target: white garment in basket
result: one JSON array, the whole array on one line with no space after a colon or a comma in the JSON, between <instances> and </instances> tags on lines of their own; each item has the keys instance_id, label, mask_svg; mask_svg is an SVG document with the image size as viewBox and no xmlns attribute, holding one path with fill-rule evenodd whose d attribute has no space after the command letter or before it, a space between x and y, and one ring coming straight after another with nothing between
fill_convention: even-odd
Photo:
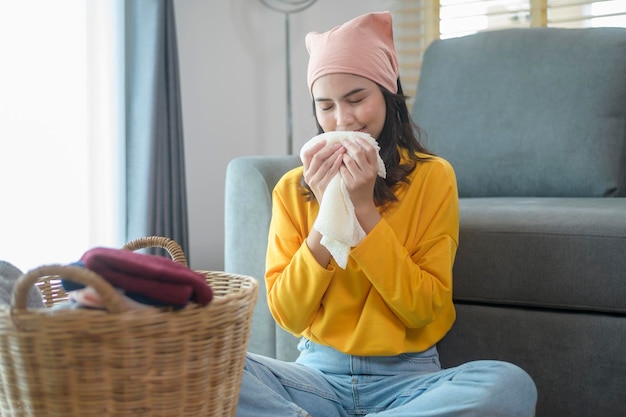
<instances>
[{"instance_id":1,"label":"white garment in basket","mask_svg":"<svg viewBox=\"0 0 626 417\"><path fill-rule=\"evenodd\" d=\"M319 213L313 227L322 234L321 244L327 248L339 266L345 269L351 247L356 246L366 235L356 218L354 207L341 176L338 172L326 188L320 207ZM379 152L380 149L376 140L367 133L350 131L334 131L317 135L304 144L300 152L301 160L304 151L313 145L323 140L330 144L346 140L355 141L356 137L364 138L374 145ZM378 176L386 178L386 170L382 158L378 155Z\"/></svg>"}]
</instances>

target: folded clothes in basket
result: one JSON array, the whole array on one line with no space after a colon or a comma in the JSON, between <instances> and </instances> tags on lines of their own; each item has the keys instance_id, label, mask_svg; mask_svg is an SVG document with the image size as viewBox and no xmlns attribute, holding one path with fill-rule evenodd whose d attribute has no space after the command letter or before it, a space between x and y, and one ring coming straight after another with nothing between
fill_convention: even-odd
<instances>
[{"instance_id":1,"label":"folded clothes in basket","mask_svg":"<svg viewBox=\"0 0 626 417\"><path fill-rule=\"evenodd\" d=\"M151 305L181 307L192 301L202 305L208 304L213 296L212 289L207 283L204 275L170 259L161 256L138 253L126 250L98 247L89 250L83 254L78 264L98 274L115 288L123 291L124 296L140 303ZM67 279L62 279L63 288L68 292L84 288L83 285Z\"/></svg>"},{"instance_id":2,"label":"folded clothes in basket","mask_svg":"<svg viewBox=\"0 0 626 417\"><path fill-rule=\"evenodd\" d=\"M80 309L85 308L106 310L106 304L100 294L92 287L77 286L73 283L66 285L68 281L64 281L64 287L71 288L71 290L66 289L68 297L68 301L63 303L58 303L53 307L57 310L62 309ZM116 288L123 304L128 310L135 310L153 307L172 306L170 305L146 298L139 295L131 294L130 295L123 290ZM173 306L176 309L184 307L182 306Z\"/></svg>"}]
</instances>

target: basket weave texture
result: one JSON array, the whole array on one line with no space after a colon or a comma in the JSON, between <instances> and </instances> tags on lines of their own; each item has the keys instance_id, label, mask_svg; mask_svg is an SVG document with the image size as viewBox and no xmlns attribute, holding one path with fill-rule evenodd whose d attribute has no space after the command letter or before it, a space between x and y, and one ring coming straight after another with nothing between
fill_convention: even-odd
<instances>
[{"instance_id":1,"label":"basket weave texture","mask_svg":"<svg viewBox=\"0 0 626 417\"><path fill-rule=\"evenodd\" d=\"M202 271L213 290L214 298L206 307L193 303L178 311L153 308L127 311L117 292L100 276L84 268L54 265L37 268L23 275L15 286L11 307L0 308L0 417L109 416L127 417L235 416L254 305L258 294L258 282L251 277L216 271ZM48 307L68 298L57 280L60 276L94 287L105 301L108 311L84 309L26 309L26 294L33 284L39 286ZM130 250L153 246L164 247L176 261L187 265L184 256L175 242L159 237L150 237L128 243L124 248Z\"/></svg>"}]
</instances>

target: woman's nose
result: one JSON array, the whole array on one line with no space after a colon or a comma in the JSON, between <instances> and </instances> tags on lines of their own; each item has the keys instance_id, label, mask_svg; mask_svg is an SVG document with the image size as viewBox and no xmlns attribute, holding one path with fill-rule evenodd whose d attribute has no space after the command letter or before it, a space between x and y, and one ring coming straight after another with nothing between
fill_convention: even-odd
<instances>
[{"instance_id":1,"label":"woman's nose","mask_svg":"<svg viewBox=\"0 0 626 417\"><path fill-rule=\"evenodd\" d=\"M336 116L336 120L337 130L349 130L350 126L354 123L354 117L350 108L346 106L337 106Z\"/></svg>"}]
</instances>

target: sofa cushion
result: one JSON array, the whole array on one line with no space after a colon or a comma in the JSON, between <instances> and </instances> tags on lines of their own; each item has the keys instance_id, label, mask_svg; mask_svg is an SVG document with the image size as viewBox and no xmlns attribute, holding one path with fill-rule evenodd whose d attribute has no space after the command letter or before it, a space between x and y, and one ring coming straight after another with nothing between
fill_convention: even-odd
<instances>
[{"instance_id":1,"label":"sofa cushion","mask_svg":"<svg viewBox=\"0 0 626 417\"><path fill-rule=\"evenodd\" d=\"M562 196L577 197L626 195L626 28L565 29L547 28L527 29L511 29L482 33L460 38L434 41L425 53L413 114L417 123L427 132L427 147L451 162L457 174L460 197L501 196Z\"/></svg>"},{"instance_id":2,"label":"sofa cushion","mask_svg":"<svg viewBox=\"0 0 626 417\"><path fill-rule=\"evenodd\" d=\"M460 198L460 241L454 268L454 301L547 308L626 314L626 198L519 198Z\"/></svg>"}]
</instances>

